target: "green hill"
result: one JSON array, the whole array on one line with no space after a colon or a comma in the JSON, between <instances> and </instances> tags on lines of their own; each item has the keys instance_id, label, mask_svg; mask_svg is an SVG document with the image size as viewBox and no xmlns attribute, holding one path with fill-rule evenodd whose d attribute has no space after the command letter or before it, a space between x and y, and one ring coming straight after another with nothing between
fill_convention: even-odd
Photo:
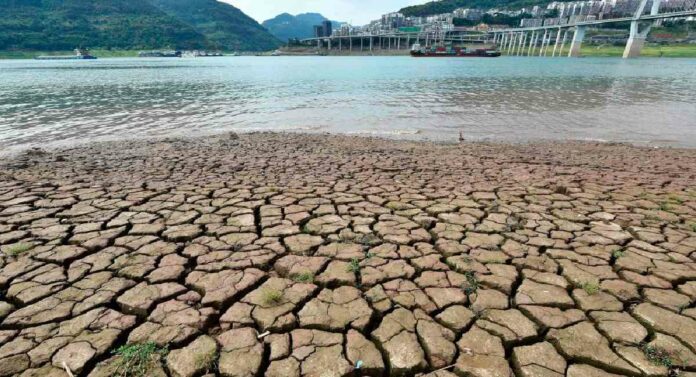
<instances>
[{"instance_id":1,"label":"green hill","mask_svg":"<svg viewBox=\"0 0 696 377\"><path fill-rule=\"evenodd\" d=\"M551 2L544 0L442 0L438 1L433 1L420 5L405 7L399 11L407 16L426 16L451 12L458 8L473 8L482 9L501 8L520 9L518 8L539 5L545 5Z\"/></svg>"},{"instance_id":2,"label":"green hill","mask_svg":"<svg viewBox=\"0 0 696 377\"><path fill-rule=\"evenodd\" d=\"M65 51L80 46L95 49L149 49L166 48L189 49L203 48L229 50L268 50L280 45L278 41L257 23L233 6L213 0L152 0L0 0L0 50L9 51L31 50L40 51ZM200 11L193 11L193 7L199 7ZM183 2L190 4L182 7Z\"/></svg>"},{"instance_id":3,"label":"green hill","mask_svg":"<svg viewBox=\"0 0 696 377\"><path fill-rule=\"evenodd\" d=\"M264 21L262 25L272 34L279 39L283 41L293 38L303 39L314 37L313 26L320 24L328 19L319 13L305 13L294 16L287 13L283 13L269 20ZM332 20L333 27L338 28L340 23Z\"/></svg>"},{"instance_id":4,"label":"green hill","mask_svg":"<svg viewBox=\"0 0 696 377\"><path fill-rule=\"evenodd\" d=\"M215 0L150 0L151 3L166 13L190 25L198 32L204 35L214 48L224 50L238 50L251 51L270 50L279 47L282 43L257 22L229 4Z\"/></svg>"}]
</instances>

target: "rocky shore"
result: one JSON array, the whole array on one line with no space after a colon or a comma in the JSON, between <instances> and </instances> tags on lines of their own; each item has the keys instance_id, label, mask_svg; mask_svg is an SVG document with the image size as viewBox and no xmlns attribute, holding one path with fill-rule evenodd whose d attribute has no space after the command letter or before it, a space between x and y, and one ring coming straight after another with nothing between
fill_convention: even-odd
<instances>
[{"instance_id":1,"label":"rocky shore","mask_svg":"<svg viewBox=\"0 0 696 377\"><path fill-rule=\"evenodd\" d=\"M265 376L274 377L391 376L558 377L649 376L696 376L696 150L640 148L622 144L554 143L519 145L468 143L448 145L341 136L282 134L228 134L214 137L102 143L48 152L36 150L0 161L0 376L91 376Z\"/></svg>"}]
</instances>

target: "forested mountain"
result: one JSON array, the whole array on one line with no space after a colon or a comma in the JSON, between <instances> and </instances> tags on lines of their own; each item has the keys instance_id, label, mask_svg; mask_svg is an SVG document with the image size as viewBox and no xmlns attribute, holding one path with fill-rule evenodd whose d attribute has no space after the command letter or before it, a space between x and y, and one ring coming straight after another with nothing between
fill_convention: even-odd
<instances>
[{"instance_id":1,"label":"forested mountain","mask_svg":"<svg viewBox=\"0 0 696 377\"><path fill-rule=\"evenodd\" d=\"M528 6L541 5L547 4L551 1L539 0L442 0L438 1L433 1L420 5L405 7L399 11L407 16L425 16L437 14L448 13L458 8L476 8L480 9L501 8L510 8L515 9Z\"/></svg>"},{"instance_id":2,"label":"forested mountain","mask_svg":"<svg viewBox=\"0 0 696 377\"><path fill-rule=\"evenodd\" d=\"M227 3L214 0L150 0L151 3L166 13L190 25L198 32L204 35L213 48L225 50L241 50L250 51L274 49L280 45L280 41L256 21L246 15L240 10Z\"/></svg>"},{"instance_id":3,"label":"forested mountain","mask_svg":"<svg viewBox=\"0 0 696 377\"><path fill-rule=\"evenodd\" d=\"M272 19L264 21L262 25L272 34L279 39L283 41L293 38L298 38L300 39L313 37L313 26L319 24L328 19L319 13L307 13L294 16L287 13L283 13ZM340 23L336 21L332 21L333 27L338 29Z\"/></svg>"},{"instance_id":4,"label":"forested mountain","mask_svg":"<svg viewBox=\"0 0 696 377\"><path fill-rule=\"evenodd\" d=\"M38 50L47 51L70 50L76 47L111 49L140 49L173 48L184 49L203 48L227 50L268 50L276 47L281 43L253 20L231 5L213 0L0 0L0 50Z\"/></svg>"}]
</instances>

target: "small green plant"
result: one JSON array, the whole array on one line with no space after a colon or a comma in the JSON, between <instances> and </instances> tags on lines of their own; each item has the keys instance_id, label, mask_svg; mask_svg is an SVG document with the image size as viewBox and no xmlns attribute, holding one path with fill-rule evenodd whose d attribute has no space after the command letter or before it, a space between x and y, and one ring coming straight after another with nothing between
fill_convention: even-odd
<instances>
[{"instance_id":1,"label":"small green plant","mask_svg":"<svg viewBox=\"0 0 696 377\"><path fill-rule=\"evenodd\" d=\"M375 254L372 252L368 251L366 254L366 258L369 259L375 257Z\"/></svg>"},{"instance_id":2,"label":"small green plant","mask_svg":"<svg viewBox=\"0 0 696 377\"><path fill-rule=\"evenodd\" d=\"M161 361L161 359L167 355L168 351L166 347L160 348L154 341L142 344L132 344L119 347L112 353L118 356L116 363L115 375L119 377L145 377L149 375L148 373L152 367Z\"/></svg>"},{"instance_id":3,"label":"small green plant","mask_svg":"<svg viewBox=\"0 0 696 377\"><path fill-rule=\"evenodd\" d=\"M19 242L9 246L5 249L5 253L8 255L12 256L16 256L21 254L32 249L33 247L30 243Z\"/></svg>"},{"instance_id":4,"label":"small green plant","mask_svg":"<svg viewBox=\"0 0 696 377\"><path fill-rule=\"evenodd\" d=\"M612 256L614 259L618 259L624 256L625 255L625 251L623 248L619 248L612 251Z\"/></svg>"},{"instance_id":5,"label":"small green plant","mask_svg":"<svg viewBox=\"0 0 696 377\"><path fill-rule=\"evenodd\" d=\"M296 282L303 283L313 283L314 281L314 276L315 275L310 272L302 272L304 273L297 274L293 276L292 275L292 280Z\"/></svg>"},{"instance_id":6,"label":"small green plant","mask_svg":"<svg viewBox=\"0 0 696 377\"><path fill-rule=\"evenodd\" d=\"M360 262L357 258L353 258L349 264L347 268L347 271L355 273L358 273L360 270Z\"/></svg>"},{"instance_id":7,"label":"small green plant","mask_svg":"<svg viewBox=\"0 0 696 377\"><path fill-rule=\"evenodd\" d=\"M266 289L262 292L262 296L263 302L267 305L274 305L279 304L282 300L283 294L281 291L274 289Z\"/></svg>"},{"instance_id":8,"label":"small green plant","mask_svg":"<svg viewBox=\"0 0 696 377\"><path fill-rule=\"evenodd\" d=\"M660 210L663 211L668 212L672 210L672 207L670 203L666 202L662 202L661 204L660 202Z\"/></svg>"},{"instance_id":9,"label":"small green plant","mask_svg":"<svg viewBox=\"0 0 696 377\"><path fill-rule=\"evenodd\" d=\"M649 361L655 365L659 366L663 366L667 368L671 368L674 364L674 362L672 359L672 355L667 351L663 349L646 344L642 345L642 350Z\"/></svg>"},{"instance_id":10,"label":"small green plant","mask_svg":"<svg viewBox=\"0 0 696 377\"><path fill-rule=\"evenodd\" d=\"M594 282L586 282L581 285L581 287L589 296L599 293L600 289L600 285Z\"/></svg>"},{"instance_id":11,"label":"small green plant","mask_svg":"<svg viewBox=\"0 0 696 377\"><path fill-rule=\"evenodd\" d=\"M696 232L696 222L692 223L691 222L690 227L692 232Z\"/></svg>"},{"instance_id":12,"label":"small green plant","mask_svg":"<svg viewBox=\"0 0 696 377\"><path fill-rule=\"evenodd\" d=\"M474 272L472 271L466 271L464 274L467 282L466 287L465 285L464 290L467 296L474 294L478 291L479 285L478 279L476 277Z\"/></svg>"}]
</instances>

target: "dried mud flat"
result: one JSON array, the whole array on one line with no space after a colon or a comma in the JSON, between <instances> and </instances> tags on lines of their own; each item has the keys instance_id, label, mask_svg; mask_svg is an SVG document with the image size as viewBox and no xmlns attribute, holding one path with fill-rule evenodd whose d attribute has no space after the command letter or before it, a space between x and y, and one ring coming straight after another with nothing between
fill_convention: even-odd
<instances>
[{"instance_id":1,"label":"dried mud flat","mask_svg":"<svg viewBox=\"0 0 696 377\"><path fill-rule=\"evenodd\" d=\"M0 171L0 376L66 376L66 366L76 377L134 375L117 350L127 344L167 348L170 352L146 354L147 376L388 376L410 375L495 377L522 376L696 376L696 150L638 148L624 145L583 143L516 145L468 144L442 145L339 136L267 134L228 135L189 140L178 139L105 143L52 152L32 151L4 161Z\"/></svg>"}]
</instances>

